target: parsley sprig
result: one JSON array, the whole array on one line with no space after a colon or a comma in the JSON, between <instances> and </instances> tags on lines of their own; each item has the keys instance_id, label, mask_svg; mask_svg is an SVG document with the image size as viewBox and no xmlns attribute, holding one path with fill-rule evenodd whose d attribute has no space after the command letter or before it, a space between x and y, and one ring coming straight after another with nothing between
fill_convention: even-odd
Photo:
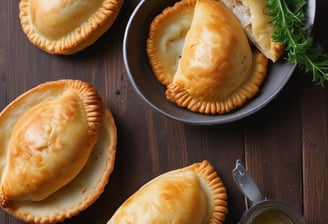
<instances>
[{"instance_id":1,"label":"parsley sprig","mask_svg":"<svg viewBox=\"0 0 328 224\"><path fill-rule=\"evenodd\" d=\"M267 0L266 7L266 13L272 17L271 23L276 27L276 29L272 37L273 41L279 42L285 45L285 51L287 54L287 63L297 63L299 67L307 73L312 73L312 81L322 86L328 81L328 55L320 45L314 42L313 37L309 36L306 25L306 21L305 8L307 4L307 0Z\"/></svg>"}]
</instances>

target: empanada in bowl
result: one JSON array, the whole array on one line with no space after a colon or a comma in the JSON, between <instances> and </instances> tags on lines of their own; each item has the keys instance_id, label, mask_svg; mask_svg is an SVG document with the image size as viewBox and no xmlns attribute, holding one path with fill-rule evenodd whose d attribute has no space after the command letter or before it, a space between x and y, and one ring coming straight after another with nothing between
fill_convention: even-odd
<instances>
[{"instance_id":1,"label":"empanada in bowl","mask_svg":"<svg viewBox=\"0 0 328 224\"><path fill-rule=\"evenodd\" d=\"M163 10L163 12L155 17L151 24L147 41L147 52L154 74L160 83L166 86L172 82L174 74L176 71L184 42L185 37L189 29L191 24L196 0L183 0L175 3L174 7L169 7Z\"/></svg>"},{"instance_id":2,"label":"empanada in bowl","mask_svg":"<svg viewBox=\"0 0 328 224\"><path fill-rule=\"evenodd\" d=\"M115 122L111 113L104 105L102 97L91 84L78 80L58 80L44 83L24 93L7 106L0 114L0 174L0 202L3 209L14 216L26 222L41 223L55 223L76 215L94 202L102 193L114 166L117 137Z\"/></svg>"},{"instance_id":3,"label":"empanada in bowl","mask_svg":"<svg viewBox=\"0 0 328 224\"><path fill-rule=\"evenodd\" d=\"M53 0L49 1L39 0L21 0L19 4L19 15L22 28L28 39L35 45L41 49L51 54L63 54L70 55L82 50L92 44L109 29L117 17L123 4L123 0L94 0L90 1L86 0Z\"/></svg>"},{"instance_id":4,"label":"empanada in bowl","mask_svg":"<svg viewBox=\"0 0 328 224\"><path fill-rule=\"evenodd\" d=\"M211 164L206 160L200 163L195 163L184 168L170 171L159 176L151 180L143 186L123 203L116 211L107 224L120 224L124 223L145 224L169 224L174 223L187 224L191 223L196 224L219 224L223 222L228 211L227 204L227 196L226 189L222 181Z\"/></svg>"},{"instance_id":5,"label":"empanada in bowl","mask_svg":"<svg viewBox=\"0 0 328 224\"><path fill-rule=\"evenodd\" d=\"M183 0L167 8L158 16L152 22L147 43L147 51L151 66L157 79L167 87L166 98L181 107L185 107L192 111L207 114L222 114L227 113L243 105L257 93L266 75L268 59L255 48L252 48L246 35L237 17L219 1L211 0ZM191 19L188 27L188 23L178 21L180 15L184 15L185 20ZM169 47L173 42L179 43L178 47ZM170 56L169 52L174 52Z\"/></svg>"}]
</instances>

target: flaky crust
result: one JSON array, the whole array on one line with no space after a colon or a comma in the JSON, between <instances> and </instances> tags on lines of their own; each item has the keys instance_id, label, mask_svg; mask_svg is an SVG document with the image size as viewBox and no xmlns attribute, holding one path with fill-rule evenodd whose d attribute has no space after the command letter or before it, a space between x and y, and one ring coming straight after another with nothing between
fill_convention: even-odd
<instances>
[{"instance_id":1,"label":"flaky crust","mask_svg":"<svg viewBox=\"0 0 328 224\"><path fill-rule=\"evenodd\" d=\"M166 91L166 95L169 100L173 102L182 107L185 107L192 111L207 114L224 114L230 112L235 109L244 105L248 100L252 98L258 93L259 89L265 78L267 73L267 69L268 59L261 53L256 50L253 54L253 62L252 66L249 71L245 80L236 90L232 92L230 96L224 99L217 100L209 99L205 97L196 97L190 92L185 88L177 83L171 83L168 87Z\"/></svg>"},{"instance_id":2,"label":"flaky crust","mask_svg":"<svg viewBox=\"0 0 328 224\"><path fill-rule=\"evenodd\" d=\"M265 14L265 8L266 0L222 0L223 3L237 16L249 38L256 47L267 57L274 62L275 62L280 58L284 51L284 47L282 43L272 41L272 35L276 28L270 23L271 17Z\"/></svg>"},{"instance_id":3,"label":"flaky crust","mask_svg":"<svg viewBox=\"0 0 328 224\"><path fill-rule=\"evenodd\" d=\"M225 186L212 166L206 160L200 163L196 163L184 168L167 172L155 178L147 183L143 186L123 203L114 214L107 224L135 223L136 224L149 224L153 223L162 224L172 223L215 224L223 223L223 222L228 211L227 206L227 195Z\"/></svg>"},{"instance_id":4,"label":"flaky crust","mask_svg":"<svg viewBox=\"0 0 328 224\"><path fill-rule=\"evenodd\" d=\"M19 4L19 15L22 28L28 38L34 45L51 54L73 54L82 50L93 43L104 33L109 29L117 17L124 0L95 0L91 1L75 0L74 1L64 0L47 1L39 0L21 0Z\"/></svg>"},{"instance_id":5,"label":"flaky crust","mask_svg":"<svg viewBox=\"0 0 328 224\"><path fill-rule=\"evenodd\" d=\"M114 166L117 136L115 122L112 115L108 109L104 107L101 97L91 85L78 80L60 80L42 84L26 92L16 99L3 110L0 115L0 124L9 128L0 130L0 168L1 180L0 184L1 198L5 210L14 216L26 222L41 223L53 223L62 221L77 214L93 203L102 193ZM13 153L18 146L12 143L17 140L12 138L20 127L24 127L24 124L29 124L21 131L27 133L34 132L30 135L26 133L25 138L17 139L21 142L27 141L31 143L18 154ZM21 169L17 163L12 163L13 158L19 161L21 155L26 155L27 151L33 159L27 159L24 166L30 166L27 170ZM41 128L47 125L54 125L50 136ZM49 108L52 103L57 111L53 114ZM7 183L11 184L11 191L17 194L8 193ZM58 147L54 148L50 142L55 139ZM34 178L34 170L39 171L39 176ZM45 148L40 144L45 141L49 143ZM81 126L74 124L76 118ZM31 117L32 125L28 120L29 115ZM51 120L37 119L46 117ZM39 106L41 110L33 110ZM60 131L62 124L65 129ZM19 179L22 175L26 179ZM14 180L9 177L14 175ZM72 148L71 144L78 148ZM33 115L32 112L39 112ZM36 192L34 187L36 183Z\"/></svg>"},{"instance_id":6,"label":"flaky crust","mask_svg":"<svg viewBox=\"0 0 328 224\"><path fill-rule=\"evenodd\" d=\"M247 100L251 98L258 92L258 88L265 76L267 63L267 59L257 52L253 53L243 29L236 17L220 2L211 0L198 0L195 6L193 18L190 28L185 38L180 61L172 82L167 87L166 98L180 106L187 108L194 112L209 114L220 114L227 113L236 108L243 105Z\"/></svg>"}]
</instances>

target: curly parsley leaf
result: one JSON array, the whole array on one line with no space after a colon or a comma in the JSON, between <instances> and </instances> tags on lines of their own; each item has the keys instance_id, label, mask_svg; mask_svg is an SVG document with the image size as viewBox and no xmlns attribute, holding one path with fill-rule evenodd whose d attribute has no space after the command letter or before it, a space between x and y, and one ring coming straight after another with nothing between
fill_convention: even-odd
<instances>
[{"instance_id":1,"label":"curly parsley leaf","mask_svg":"<svg viewBox=\"0 0 328 224\"><path fill-rule=\"evenodd\" d=\"M307 0L267 0L266 7L266 14L272 17L271 23L276 27L276 29L272 37L273 41L279 42L285 45L285 50L287 54L287 63L297 63L300 68L304 70L305 73L312 73L312 81L322 86L328 81L328 55L321 46L314 42L313 37L307 35L305 8L307 5Z\"/></svg>"}]
</instances>

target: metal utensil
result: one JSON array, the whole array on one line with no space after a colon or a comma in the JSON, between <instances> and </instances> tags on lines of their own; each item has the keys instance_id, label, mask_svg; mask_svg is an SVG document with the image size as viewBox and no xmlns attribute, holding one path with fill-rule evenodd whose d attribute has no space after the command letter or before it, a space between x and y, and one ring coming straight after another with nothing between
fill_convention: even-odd
<instances>
[{"instance_id":1,"label":"metal utensil","mask_svg":"<svg viewBox=\"0 0 328 224\"><path fill-rule=\"evenodd\" d=\"M250 209L247 208L239 221L239 224L245 224L268 223L269 220L271 224L273 220L280 220L276 223L287 224L306 224L305 220L302 216L297 210L286 203L278 200L268 199L263 195L253 179L248 173L245 168L242 164L241 160L237 160L236 165L232 172L233 178L236 184L239 189L243 194L251 203ZM266 219L266 222L262 220ZM260 219L261 221L256 221Z\"/></svg>"}]
</instances>

